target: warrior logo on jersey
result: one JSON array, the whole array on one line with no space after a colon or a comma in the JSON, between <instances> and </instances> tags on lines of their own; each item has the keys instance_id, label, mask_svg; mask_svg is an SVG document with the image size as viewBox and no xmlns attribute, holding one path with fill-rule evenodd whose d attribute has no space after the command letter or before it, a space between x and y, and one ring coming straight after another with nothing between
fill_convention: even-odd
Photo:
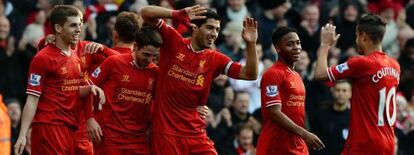
<instances>
[{"instance_id":1,"label":"warrior logo on jersey","mask_svg":"<svg viewBox=\"0 0 414 155\"><path fill-rule=\"evenodd\" d=\"M100 67L98 67L98 69L97 67L93 73L92 72L92 77L97 78L101 71Z\"/></svg>"},{"instance_id":2,"label":"warrior logo on jersey","mask_svg":"<svg viewBox=\"0 0 414 155\"><path fill-rule=\"evenodd\" d=\"M120 81L125 82L130 82L129 77L129 75L122 75L122 80Z\"/></svg>"},{"instance_id":3,"label":"warrior logo on jersey","mask_svg":"<svg viewBox=\"0 0 414 155\"><path fill-rule=\"evenodd\" d=\"M40 85L41 76L33 73L31 74L30 75L29 84L32 86L36 86Z\"/></svg>"},{"instance_id":4,"label":"warrior logo on jersey","mask_svg":"<svg viewBox=\"0 0 414 155\"><path fill-rule=\"evenodd\" d=\"M269 97L274 97L278 95L278 87L275 85L270 85L266 86L266 95Z\"/></svg>"},{"instance_id":5,"label":"warrior logo on jersey","mask_svg":"<svg viewBox=\"0 0 414 155\"><path fill-rule=\"evenodd\" d=\"M344 63L343 63L339 65L336 66L336 70L340 73L342 73L347 70L349 69L349 68L346 62Z\"/></svg>"}]
</instances>

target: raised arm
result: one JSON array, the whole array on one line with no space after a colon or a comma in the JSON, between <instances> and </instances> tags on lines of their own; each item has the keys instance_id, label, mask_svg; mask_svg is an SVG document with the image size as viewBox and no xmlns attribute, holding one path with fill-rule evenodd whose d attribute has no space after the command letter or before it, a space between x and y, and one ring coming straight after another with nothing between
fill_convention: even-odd
<instances>
[{"instance_id":1,"label":"raised arm","mask_svg":"<svg viewBox=\"0 0 414 155\"><path fill-rule=\"evenodd\" d=\"M321 28L321 43L319 49L318 49L316 66L314 79L319 80L326 80L328 79L328 75L327 71L328 65L327 61L328 57L328 52L332 45L339 39L340 35L340 34L337 35L335 31L336 27L334 25L328 24Z\"/></svg>"},{"instance_id":2,"label":"raised arm","mask_svg":"<svg viewBox=\"0 0 414 155\"><path fill-rule=\"evenodd\" d=\"M256 42L258 37L257 30L258 23L254 19L249 17L250 18L246 18L243 22L243 28L242 37L243 39L246 43L246 50L247 54L246 61L246 65L242 66L239 78L241 79L248 80L256 80L258 76L258 58L256 52Z\"/></svg>"},{"instance_id":3,"label":"raised arm","mask_svg":"<svg viewBox=\"0 0 414 155\"><path fill-rule=\"evenodd\" d=\"M198 16L201 14L207 12L206 8L202 7L198 5L194 5L196 6L189 7L179 10L173 10L161 7L155 6L147 6L141 9L141 15L145 22L151 25L156 25L159 19L167 18L171 18L180 22L187 24L189 24L189 21L195 19L202 19L206 17L202 16Z\"/></svg>"},{"instance_id":4,"label":"raised arm","mask_svg":"<svg viewBox=\"0 0 414 155\"><path fill-rule=\"evenodd\" d=\"M18 155L22 154L24 149L27 142L26 135L29 128L34 117L36 110L38 106L39 96L29 95L27 97L26 103L23 110L21 124L19 135L18 139L14 147L15 150L14 151L16 155Z\"/></svg>"}]
</instances>

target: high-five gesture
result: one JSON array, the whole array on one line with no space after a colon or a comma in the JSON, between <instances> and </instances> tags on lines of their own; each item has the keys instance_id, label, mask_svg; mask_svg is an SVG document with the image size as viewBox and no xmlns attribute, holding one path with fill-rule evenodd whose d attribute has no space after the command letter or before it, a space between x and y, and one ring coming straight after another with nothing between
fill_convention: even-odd
<instances>
[{"instance_id":1,"label":"high-five gesture","mask_svg":"<svg viewBox=\"0 0 414 155\"><path fill-rule=\"evenodd\" d=\"M340 36L340 34L336 34L336 26L333 25L328 23L323 27L321 29L321 43L322 45L326 45L330 46L338 40Z\"/></svg>"},{"instance_id":2,"label":"high-five gesture","mask_svg":"<svg viewBox=\"0 0 414 155\"><path fill-rule=\"evenodd\" d=\"M199 5L194 5L196 6L188 7L184 9L187 14L187 15L190 21L191 20L198 19L203 19L207 17L203 16L199 16L202 14L208 11L207 10L206 8Z\"/></svg>"},{"instance_id":3,"label":"high-five gesture","mask_svg":"<svg viewBox=\"0 0 414 155\"><path fill-rule=\"evenodd\" d=\"M195 5L195 6L188 7L180 10L174 10L172 13L172 19L173 19L184 24L189 25L190 25L190 21L192 20L203 19L207 17L203 16L200 15L208 11L207 10L207 9L199 5Z\"/></svg>"},{"instance_id":4,"label":"high-five gesture","mask_svg":"<svg viewBox=\"0 0 414 155\"><path fill-rule=\"evenodd\" d=\"M251 17L247 17L243 22L243 30L242 34L243 40L247 43L256 42L258 37L257 27L258 25L257 21L256 21L252 18Z\"/></svg>"}]
</instances>

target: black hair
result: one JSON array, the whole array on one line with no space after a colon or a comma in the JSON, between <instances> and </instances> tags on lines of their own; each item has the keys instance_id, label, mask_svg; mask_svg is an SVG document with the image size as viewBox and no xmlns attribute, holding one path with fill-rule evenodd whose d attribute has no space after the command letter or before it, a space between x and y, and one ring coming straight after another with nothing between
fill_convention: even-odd
<instances>
[{"instance_id":1,"label":"black hair","mask_svg":"<svg viewBox=\"0 0 414 155\"><path fill-rule=\"evenodd\" d=\"M155 27L151 26L145 26L139 30L135 37L135 41L137 44L139 49L140 48L141 48L148 45L151 45L155 47L161 47L163 43L162 37Z\"/></svg>"},{"instance_id":2,"label":"black hair","mask_svg":"<svg viewBox=\"0 0 414 155\"><path fill-rule=\"evenodd\" d=\"M276 47L276 46L279 42L282 37L291 32L293 32L297 33L297 30L293 28L287 27L280 27L276 29L275 29L272 34L272 42L275 47Z\"/></svg>"},{"instance_id":3,"label":"black hair","mask_svg":"<svg viewBox=\"0 0 414 155\"><path fill-rule=\"evenodd\" d=\"M220 17L217 13L210 9L207 9L207 12L204 13L199 16L203 16L207 17L203 19L199 19L191 20L191 23L195 24L197 27L201 27L201 25L202 25L209 19L214 19L220 21Z\"/></svg>"},{"instance_id":4,"label":"black hair","mask_svg":"<svg viewBox=\"0 0 414 155\"><path fill-rule=\"evenodd\" d=\"M380 44L383 38L385 32L386 26L386 22L380 17L371 13L370 13L361 17L358 22L357 27L357 31L358 33L363 32L367 34L371 41L375 44Z\"/></svg>"}]
</instances>

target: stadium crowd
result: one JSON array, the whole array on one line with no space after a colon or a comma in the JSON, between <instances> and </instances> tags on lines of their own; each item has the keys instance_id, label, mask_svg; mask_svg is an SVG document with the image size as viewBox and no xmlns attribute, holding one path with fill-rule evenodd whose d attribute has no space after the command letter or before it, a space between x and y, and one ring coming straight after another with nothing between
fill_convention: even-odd
<instances>
[{"instance_id":1,"label":"stadium crowd","mask_svg":"<svg viewBox=\"0 0 414 155\"><path fill-rule=\"evenodd\" d=\"M259 78L254 81L235 80L223 75L215 79L212 85L207 104L209 112L206 118L208 137L214 141L218 153L225 155L254 155L258 136L262 127L262 121L260 91L261 74L274 63L278 56L272 44L272 32L276 27L289 26L297 29L303 49L294 70L302 77L306 90L305 106L306 110L306 128L320 137L327 147L321 151L311 151L310 154L340 154L348 134L349 115L351 94L352 89L349 81L340 81L336 83L317 81L313 77L317 53L320 43L320 31L323 24L330 23L336 25L337 31L341 36L335 46L329 50L329 66L339 64L358 54L355 44L356 37L355 33L357 20L364 14L369 12L377 14L387 20L386 31L382 44L385 53L399 61L401 68L400 82L395 98L397 102L397 121L395 129L396 138L395 142L396 150L395 155L405 155L414 154L414 19L414 0L249 0L36 0L1 0L0 5L0 91L4 102L0 104L0 155L5 148L14 146L19 134L21 114L26 98L25 94L29 65L37 50L39 40L51 32L48 17L54 5L67 4L73 5L83 11L84 29L81 36L82 40L96 41L109 47L113 46L112 33L116 17L121 11L129 11L139 14L142 7L149 5L156 5L172 9L180 9L194 5L198 5L215 10L221 16L221 31L214 48L236 61L242 64L246 62L246 46L241 36L243 29L243 20L249 16L258 21L259 27L259 37L256 46L259 59ZM191 30L185 25L169 20L164 21L176 29L184 36L189 36ZM30 143L26 147L26 152L30 155ZM11 145L1 145L7 141L11 141ZM9 113L3 116L3 111Z\"/></svg>"}]
</instances>

